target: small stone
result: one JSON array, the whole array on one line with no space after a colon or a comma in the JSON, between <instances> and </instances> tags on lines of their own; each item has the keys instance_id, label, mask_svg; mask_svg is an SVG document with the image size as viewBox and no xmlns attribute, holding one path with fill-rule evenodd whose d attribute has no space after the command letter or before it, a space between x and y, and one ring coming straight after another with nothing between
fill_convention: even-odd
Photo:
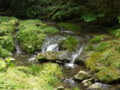
<instances>
[{"instance_id":1,"label":"small stone","mask_svg":"<svg viewBox=\"0 0 120 90\"><path fill-rule=\"evenodd\" d=\"M61 86L56 89L54 90L64 90L66 89L62 86Z\"/></svg>"},{"instance_id":2,"label":"small stone","mask_svg":"<svg viewBox=\"0 0 120 90\"><path fill-rule=\"evenodd\" d=\"M90 85L87 89L88 90L101 90L103 89L99 86L95 84Z\"/></svg>"},{"instance_id":3,"label":"small stone","mask_svg":"<svg viewBox=\"0 0 120 90\"><path fill-rule=\"evenodd\" d=\"M83 86L87 87L91 85L92 85L92 83L91 79L87 79L87 80L82 81Z\"/></svg>"},{"instance_id":4,"label":"small stone","mask_svg":"<svg viewBox=\"0 0 120 90\"><path fill-rule=\"evenodd\" d=\"M88 79L92 76L91 75L84 71L79 71L77 75L74 76L75 79L81 81L86 80L84 79Z\"/></svg>"}]
</instances>

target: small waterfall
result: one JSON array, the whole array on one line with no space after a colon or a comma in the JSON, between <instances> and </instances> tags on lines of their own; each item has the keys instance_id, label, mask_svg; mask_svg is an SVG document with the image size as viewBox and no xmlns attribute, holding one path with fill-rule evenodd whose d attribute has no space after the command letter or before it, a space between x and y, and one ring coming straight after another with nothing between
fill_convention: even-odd
<instances>
[{"instance_id":1,"label":"small waterfall","mask_svg":"<svg viewBox=\"0 0 120 90\"><path fill-rule=\"evenodd\" d=\"M58 51L59 49L59 45L58 44L60 40L65 39L65 37L57 35L56 36L50 37L49 36L43 44L42 47L42 52L51 51Z\"/></svg>"},{"instance_id":2,"label":"small waterfall","mask_svg":"<svg viewBox=\"0 0 120 90\"><path fill-rule=\"evenodd\" d=\"M58 49L58 44L51 44L53 45L49 45L46 50L47 51L58 51L59 47Z\"/></svg>"},{"instance_id":3,"label":"small waterfall","mask_svg":"<svg viewBox=\"0 0 120 90\"><path fill-rule=\"evenodd\" d=\"M15 38L15 45L17 53L22 53L22 49L21 51L19 44Z\"/></svg>"},{"instance_id":4,"label":"small waterfall","mask_svg":"<svg viewBox=\"0 0 120 90\"><path fill-rule=\"evenodd\" d=\"M69 63L74 64L75 60L79 57L79 54L80 56L83 49L83 45L79 50L80 51L76 52L73 56L72 54L71 61L71 62Z\"/></svg>"},{"instance_id":5,"label":"small waterfall","mask_svg":"<svg viewBox=\"0 0 120 90\"><path fill-rule=\"evenodd\" d=\"M77 58L81 55L83 48L83 47L82 45L78 51L76 51L76 53L71 56L71 60L70 63L66 63L65 66L72 68L74 68L74 63Z\"/></svg>"}]
</instances>

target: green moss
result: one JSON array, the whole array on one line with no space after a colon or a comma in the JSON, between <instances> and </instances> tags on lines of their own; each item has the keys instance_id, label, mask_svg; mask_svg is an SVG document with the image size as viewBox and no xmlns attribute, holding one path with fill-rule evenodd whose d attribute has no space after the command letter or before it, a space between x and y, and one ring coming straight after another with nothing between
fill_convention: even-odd
<instances>
[{"instance_id":1,"label":"green moss","mask_svg":"<svg viewBox=\"0 0 120 90\"><path fill-rule=\"evenodd\" d=\"M59 79L62 75L62 71L60 67L56 64L50 63L42 65L39 66L33 65L29 67L21 67L21 66L13 68L7 68L9 69L5 72L2 72L0 75L0 88L4 90L12 90L10 89L15 90L39 90L37 89L42 90L52 90L60 83Z\"/></svg>"},{"instance_id":2,"label":"green moss","mask_svg":"<svg viewBox=\"0 0 120 90\"><path fill-rule=\"evenodd\" d=\"M0 57L5 58L11 56L11 53L5 49L4 48L3 49L1 45L0 48Z\"/></svg>"},{"instance_id":3,"label":"green moss","mask_svg":"<svg viewBox=\"0 0 120 90\"><path fill-rule=\"evenodd\" d=\"M37 20L26 20L20 21L19 30L18 34L17 35L18 40L20 43L21 48L25 51L29 53L31 53L37 50L40 50L43 42L44 42L45 38L46 38L46 34L54 34L58 32L58 29L55 28L47 25L43 23L42 22L42 21L35 19Z\"/></svg>"},{"instance_id":4,"label":"green moss","mask_svg":"<svg viewBox=\"0 0 120 90\"><path fill-rule=\"evenodd\" d=\"M86 63L87 67L92 71L96 73L95 74L99 80L103 82L110 83L114 81L119 80L120 76L120 72L119 71L120 67L120 63L119 63L120 61L119 54L118 50L120 49L116 49L120 44L119 40L110 40L112 41L100 42L98 46L97 48L96 46L96 49L89 58Z\"/></svg>"},{"instance_id":5,"label":"green moss","mask_svg":"<svg viewBox=\"0 0 120 90\"><path fill-rule=\"evenodd\" d=\"M14 31L15 30L15 26L17 26L19 22L20 21L16 18L12 17L0 16L0 32L3 31L4 31L8 33L9 31L9 33Z\"/></svg>"},{"instance_id":6,"label":"green moss","mask_svg":"<svg viewBox=\"0 0 120 90\"><path fill-rule=\"evenodd\" d=\"M104 69L97 73L96 75L100 81L105 82L109 82L110 83L116 80L117 81L120 77L119 75L120 73L114 69L110 68L104 68Z\"/></svg>"},{"instance_id":7,"label":"green moss","mask_svg":"<svg viewBox=\"0 0 120 90\"><path fill-rule=\"evenodd\" d=\"M0 22L3 23L1 22L6 22L6 23L10 21L15 22L19 21L18 20L17 18L13 17L1 16L0 17Z\"/></svg>"},{"instance_id":8,"label":"green moss","mask_svg":"<svg viewBox=\"0 0 120 90\"><path fill-rule=\"evenodd\" d=\"M91 43L95 44L93 43L99 43L101 41L107 39L105 38L109 38L109 36L105 35L97 35L97 36L91 39L90 42Z\"/></svg>"},{"instance_id":9,"label":"green moss","mask_svg":"<svg viewBox=\"0 0 120 90\"><path fill-rule=\"evenodd\" d=\"M32 19L34 20L22 20L20 21L20 25L38 25L38 26L42 24L43 22L42 21L37 19Z\"/></svg>"},{"instance_id":10,"label":"green moss","mask_svg":"<svg viewBox=\"0 0 120 90\"><path fill-rule=\"evenodd\" d=\"M97 47L94 48L94 50L99 51L103 51L107 49L111 46L109 42L105 41L104 42L100 42L97 46Z\"/></svg>"},{"instance_id":11,"label":"green moss","mask_svg":"<svg viewBox=\"0 0 120 90\"><path fill-rule=\"evenodd\" d=\"M59 31L57 28L49 26L45 25L47 26L42 26L40 27L40 31L41 33L52 34L58 33Z\"/></svg>"},{"instance_id":12,"label":"green moss","mask_svg":"<svg viewBox=\"0 0 120 90\"><path fill-rule=\"evenodd\" d=\"M92 44L88 44L86 48L86 50L92 51L93 49L94 51L94 46Z\"/></svg>"},{"instance_id":13,"label":"green moss","mask_svg":"<svg viewBox=\"0 0 120 90\"><path fill-rule=\"evenodd\" d=\"M61 40L60 43L61 50L62 49L70 51L75 51L78 46L79 41L75 38L71 36L68 36L65 40Z\"/></svg>"},{"instance_id":14,"label":"green moss","mask_svg":"<svg viewBox=\"0 0 120 90\"><path fill-rule=\"evenodd\" d=\"M36 60L42 62L48 61L52 62L56 62L54 61L59 60L60 56L65 53L67 54L69 52L65 51L55 51L57 52L53 51L48 51L50 52L46 52L40 53L38 54Z\"/></svg>"},{"instance_id":15,"label":"green moss","mask_svg":"<svg viewBox=\"0 0 120 90\"><path fill-rule=\"evenodd\" d=\"M13 33L15 31L15 27L18 25L19 21L17 18L11 17L0 16L0 35L5 35L9 33Z\"/></svg>"},{"instance_id":16,"label":"green moss","mask_svg":"<svg viewBox=\"0 0 120 90\"><path fill-rule=\"evenodd\" d=\"M1 36L0 39L0 44L1 46L9 51L13 51L14 49L14 42L12 36Z\"/></svg>"},{"instance_id":17,"label":"green moss","mask_svg":"<svg viewBox=\"0 0 120 90\"><path fill-rule=\"evenodd\" d=\"M81 29L79 25L72 23L59 23L57 24L67 30L78 31L82 30Z\"/></svg>"},{"instance_id":18,"label":"green moss","mask_svg":"<svg viewBox=\"0 0 120 90\"><path fill-rule=\"evenodd\" d=\"M46 36L47 35L38 33L34 30L20 30L18 33L17 37L19 42L20 42L20 47L21 45L22 49L28 53L31 53L35 51L36 50L40 50L43 43L46 37Z\"/></svg>"},{"instance_id":19,"label":"green moss","mask_svg":"<svg viewBox=\"0 0 120 90\"><path fill-rule=\"evenodd\" d=\"M13 26L9 26L3 25L0 24L0 35L6 35L10 33L14 32L15 28Z\"/></svg>"},{"instance_id":20,"label":"green moss","mask_svg":"<svg viewBox=\"0 0 120 90\"><path fill-rule=\"evenodd\" d=\"M25 29L29 29L38 30L35 32L42 33L50 34L54 34L60 31L56 28L51 26L45 25L47 24L42 23L42 21L35 19L37 20L27 20L21 21L19 28L20 30L23 29L21 30Z\"/></svg>"}]
</instances>

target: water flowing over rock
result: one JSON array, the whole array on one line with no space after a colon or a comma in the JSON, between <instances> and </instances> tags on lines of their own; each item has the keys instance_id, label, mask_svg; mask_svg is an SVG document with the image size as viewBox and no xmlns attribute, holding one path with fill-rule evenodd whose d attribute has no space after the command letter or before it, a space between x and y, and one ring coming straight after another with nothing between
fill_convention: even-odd
<instances>
[{"instance_id":1,"label":"water flowing over rock","mask_svg":"<svg viewBox=\"0 0 120 90\"><path fill-rule=\"evenodd\" d=\"M45 42L43 43L42 48L42 52L51 51L58 51L59 49L59 45L58 44L60 40L65 39L65 37L64 36L56 35L57 36L47 37L47 38Z\"/></svg>"},{"instance_id":2,"label":"water flowing over rock","mask_svg":"<svg viewBox=\"0 0 120 90\"><path fill-rule=\"evenodd\" d=\"M75 60L79 57L82 52L83 48L83 46L81 46L79 50L76 51L76 53L74 53L71 57L70 63L66 63L65 66L69 67L74 68L74 64Z\"/></svg>"},{"instance_id":3,"label":"water flowing over rock","mask_svg":"<svg viewBox=\"0 0 120 90\"><path fill-rule=\"evenodd\" d=\"M91 85L86 89L91 90L111 90L109 89L110 85L104 84L97 82Z\"/></svg>"},{"instance_id":4,"label":"water flowing over rock","mask_svg":"<svg viewBox=\"0 0 120 90\"><path fill-rule=\"evenodd\" d=\"M58 51L58 44L51 44L51 45L47 47L46 51Z\"/></svg>"},{"instance_id":5,"label":"water flowing over rock","mask_svg":"<svg viewBox=\"0 0 120 90\"><path fill-rule=\"evenodd\" d=\"M15 38L15 45L17 54L18 53L22 53L22 51L19 45L19 44Z\"/></svg>"}]
</instances>

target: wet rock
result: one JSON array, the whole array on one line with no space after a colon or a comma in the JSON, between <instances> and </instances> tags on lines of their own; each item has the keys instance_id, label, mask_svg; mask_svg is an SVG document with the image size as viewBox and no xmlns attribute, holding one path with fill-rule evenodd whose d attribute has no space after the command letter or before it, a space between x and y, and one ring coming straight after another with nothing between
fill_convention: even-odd
<instances>
[{"instance_id":1,"label":"wet rock","mask_svg":"<svg viewBox=\"0 0 120 90\"><path fill-rule=\"evenodd\" d=\"M66 89L62 86L59 87L54 90L64 90Z\"/></svg>"},{"instance_id":2,"label":"wet rock","mask_svg":"<svg viewBox=\"0 0 120 90\"><path fill-rule=\"evenodd\" d=\"M83 81L82 82L83 86L87 87L91 85L92 85L92 79L88 79Z\"/></svg>"},{"instance_id":3,"label":"wet rock","mask_svg":"<svg viewBox=\"0 0 120 90\"><path fill-rule=\"evenodd\" d=\"M99 86L99 87L103 89L101 90L109 90L110 85L105 84L98 82L96 82L95 85Z\"/></svg>"},{"instance_id":4,"label":"wet rock","mask_svg":"<svg viewBox=\"0 0 120 90\"><path fill-rule=\"evenodd\" d=\"M88 79L92 76L91 75L84 71L79 71L77 75L74 76L75 79L81 81L86 80L84 79Z\"/></svg>"},{"instance_id":5,"label":"wet rock","mask_svg":"<svg viewBox=\"0 0 120 90\"><path fill-rule=\"evenodd\" d=\"M56 62L57 61L58 63L58 59L59 60L63 62L69 62L70 60L70 56L71 56L69 52L67 51L49 51L47 52L43 52L38 54L36 58L37 61L43 62L47 61Z\"/></svg>"},{"instance_id":6,"label":"wet rock","mask_svg":"<svg viewBox=\"0 0 120 90\"><path fill-rule=\"evenodd\" d=\"M101 90L103 89L99 86L95 84L90 85L87 89L88 90Z\"/></svg>"}]
</instances>

